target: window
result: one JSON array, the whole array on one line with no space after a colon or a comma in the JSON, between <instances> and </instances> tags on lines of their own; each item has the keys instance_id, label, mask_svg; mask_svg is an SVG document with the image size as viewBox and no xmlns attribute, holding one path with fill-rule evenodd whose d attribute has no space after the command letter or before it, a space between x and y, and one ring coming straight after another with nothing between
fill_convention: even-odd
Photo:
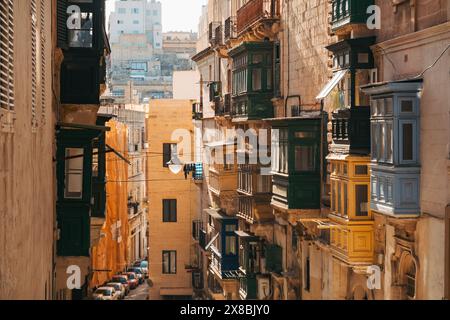
<instances>
[{"instance_id":1,"label":"window","mask_svg":"<svg viewBox=\"0 0 450 320\"><path fill-rule=\"evenodd\" d=\"M409 299L415 299L416 293L416 267L415 262L411 261L406 273L406 294Z\"/></svg>"},{"instance_id":2,"label":"window","mask_svg":"<svg viewBox=\"0 0 450 320\"><path fill-rule=\"evenodd\" d=\"M139 14L139 8L133 8L132 11L133 14Z\"/></svg>"},{"instance_id":3,"label":"window","mask_svg":"<svg viewBox=\"0 0 450 320\"><path fill-rule=\"evenodd\" d=\"M342 199L341 188L342 184L339 180L337 183L337 192L336 196L337 200L337 211L339 215L342 215Z\"/></svg>"},{"instance_id":4,"label":"window","mask_svg":"<svg viewBox=\"0 0 450 320\"><path fill-rule=\"evenodd\" d=\"M75 28L70 28L68 31L69 42L69 46L73 48L93 48L93 12L75 12L75 13L68 14L69 23L71 20L75 26L77 24L79 25L79 29ZM76 21L80 21L80 23L76 23Z\"/></svg>"},{"instance_id":5,"label":"window","mask_svg":"<svg viewBox=\"0 0 450 320\"><path fill-rule=\"evenodd\" d=\"M348 193L347 184L346 182L343 182L342 188L343 200L343 208L342 213L344 217L347 217L348 215L348 196L347 191Z\"/></svg>"},{"instance_id":6,"label":"window","mask_svg":"<svg viewBox=\"0 0 450 320\"><path fill-rule=\"evenodd\" d=\"M356 185L355 188L355 199L356 203L355 204L356 212L356 216L363 217L368 216L368 185Z\"/></svg>"},{"instance_id":7,"label":"window","mask_svg":"<svg viewBox=\"0 0 450 320\"><path fill-rule=\"evenodd\" d=\"M259 68L252 70L252 87L253 91L260 91L262 88L262 70Z\"/></svg>"},{"instance_id":8,"label":"window","mask_svg":"<svg viewBox=\"0 0 450 320\"><path fill-rule=\"evenodd\" d=\"M305 263L305 282L304 289L309 292L310 290L310 259L311 258L307 257Z\"/></svg>"},{"instance_id":9,"label":"window","mask_svg":"<svg viewBox=\"0 0 450 320\"><path fill-rule=\"evenodd\" d=\"M169 167L169 163L175 161L177 156L177 144L165 143L163 145L163 167Z\"/></svg>"},{"instance_id":10,"label":"window","mask_svg":"<svg viewBox=\"0 0 450 320\"><path fill-rule=\"evenodd\" d=\"M165 274L176 274L177 272L177 265L176 267L177 259L177 252L175 251L163 251L162 254L162 273Z\"/></svg>"},{"instance_id":11,"label":"window","mask_svg":"<svg viewBox=\"0 0 450 320\"><path fill-rule=\"evenodd\" d=\"M14 15L13 9L14 5L12 0L5 1L1 0L0 3L0 16L2 17L0 20L0 50L2 53L0 56L0 68L1 72L0 83L0 108L8 110L14 110L14 23L13 19Z\"/></svg>"},{"instance_id":12,"label":"window","mask_svg":"<svg viewBox=\"0 0 450 320\"><path fill-rule=\"evenodd\" d=\"M118 11L119 14L125 14L126 12L126 8L119 8Z\"/></svg>"},{"instance_id":13,"label":"window","mask_svg":"<svg viewBox=\"0 0 450 320\"><path fill-rule=\"evenodd\" d=\"M316 150L315 146L295 146L295 171L300 172L311 172L316 170L316 160Z\"/></svg>"},{"instance_id":14,"label":"window","mask_svg":"<svg viewBox=\"0 0 450 320\"><path fill-rule=\"evenodd\" d=\"M66 159L65 162L65 198L70 199L82 199L83 195L83 182L84 148L67 148L65 154Z\"/></svg>"},{"instance_id":15,"label":"window","mask_svg":"<svg viewBox=\"0 0 450 320\"><path fill-rule=\"evenodd\" d=\"M288 173L288 129L278 129L272 130L273 156L273 160L272 163L274 172L284 173Z\"/></svg>"},{"instance_id":16,"label":"window","mask_svg":"<svg viewBox=\"0 0 450 320\"><path fill-rule=\"evenodd\" d=\"M163 222L177 222L177 200L175 199L164 199L163 202Z\"/></svg>"},{"instance_id":17,"label":"window","mask_svg":"<svg viewBox=\"0 0 450 320\"><path fill-rule=\"evenodd\" d=\"M400 105L401 103L401 112L404 113L412 113L413 111L413 101L411 100L401 100Z\"/></svg>"},{"instance_id":18,"label":"window","mask_svg":"<svg viewBox=\"0 0 450 320\"><path fill-rule=\"evenodd\" d=\"M402 158L403 161L412 161L413 159L413 124L411 123L403 123L402 126L403 147Z\"/></svg>"},{"instance_id":19,"label":"window","mask_svg":"<svg viewBox=\"0 0 450 320\"><path fill-rule=\"evenodd\" d=\"M237 254L236 241L236 236L227 235L226 237L226 241L225 254L228 255L235 255Z\"/></svg>"},{"instance_id":20,"label":"window","mask_svg":"<svg viewBox=\"0 0 450 320\"><path fill-rule=\"evenodd\" d=\"M355 168L355 174L358 175L367 175L368 173L368 166L366 165L356 165Z\"/></svg>"}]
</instances>

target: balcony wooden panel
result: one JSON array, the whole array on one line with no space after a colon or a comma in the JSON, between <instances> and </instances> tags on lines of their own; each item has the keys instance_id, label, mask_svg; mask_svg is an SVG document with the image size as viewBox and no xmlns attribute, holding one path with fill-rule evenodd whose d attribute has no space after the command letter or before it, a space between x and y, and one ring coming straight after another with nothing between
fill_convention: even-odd
<instances>
[{"instance_id":1,"label":"balcony wooden panel","mask_svg":"<svg viewBox=\"0 0 450 320\"><path fill-rule=\"evenodd\" d=\"M279 9L279 0L250 0L237 11L237 33L240 34L248 28L257 22L266 19L274 18L278 15Z\"/></svg>"},{"instance_id":2,"label":"balcony wooden panel","mask_svg":"<svg viewBox=\"0 0 450 320\"><path fill-rule=\"evenodd\" d=\"M365 24L368 18L367 9L369 6L374 4L374 0L332 0L332 19L331 23L333 32L334 31L352 24Z\"/></svg>"}]
</instances>

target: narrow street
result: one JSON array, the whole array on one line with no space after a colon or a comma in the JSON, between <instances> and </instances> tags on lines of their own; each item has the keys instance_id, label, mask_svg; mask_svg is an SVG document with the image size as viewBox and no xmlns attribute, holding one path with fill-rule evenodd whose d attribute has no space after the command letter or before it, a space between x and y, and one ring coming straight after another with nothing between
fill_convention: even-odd
<instances>
[{"instance_id":1,"label":"narrow street","mask_svg":"<svg viewBox=\"0 0 450 320\"><path fill-rule=\"evenodd\" d=\"M140 285L137 289L132 290L130 293L124 300L148 300L149 292L149 286L147 281L144 282L144 283Z\"/></svg>"}]
</instances>

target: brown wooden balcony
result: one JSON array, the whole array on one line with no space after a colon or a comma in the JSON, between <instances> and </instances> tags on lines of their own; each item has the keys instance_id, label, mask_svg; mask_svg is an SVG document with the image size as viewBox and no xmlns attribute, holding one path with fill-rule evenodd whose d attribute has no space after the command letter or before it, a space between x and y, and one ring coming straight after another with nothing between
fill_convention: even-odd
<instances>
[{"instance_id":1,"label":"brown wooden balcony","mask_svg":"<svg viewBox=\"0 0 450 320\"><path fill-rule=\"evenodd\" d=\"M237 38L236 37L236 17L229 17L229 18L225 20L224 35L224 40L226 41Z\"/></svg>"},{"instance_id":2,"label":"brown wooden balcony","mask_svg":"<svg viewBox=\"0 0 450 320\"><path fill-rule=\"evenodd\" d=\"M279 15L279 0L250 0L237 11L237 34L240 34L257 22L264 20L277 18Z\"/></svg>"}]
</instances>

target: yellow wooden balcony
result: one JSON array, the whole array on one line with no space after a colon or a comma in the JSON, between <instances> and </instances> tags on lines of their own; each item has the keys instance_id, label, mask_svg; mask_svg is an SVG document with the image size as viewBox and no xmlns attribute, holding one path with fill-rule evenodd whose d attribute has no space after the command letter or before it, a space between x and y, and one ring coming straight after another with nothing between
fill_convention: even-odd
<instances>
[{"instance_id":1,"label":"yellow wooden balcony","mask_svg":"<svg viewBox=\"0 0 450 320\"><path fill-rule=\"evenodd\" d=\"M369 264L374 262L374 240L373 221L350 222L337 219L330 218L332 225L330 232L330 244L333 255L346 262L353 265L362 264Z\"/></svg>"}]
</instances>

